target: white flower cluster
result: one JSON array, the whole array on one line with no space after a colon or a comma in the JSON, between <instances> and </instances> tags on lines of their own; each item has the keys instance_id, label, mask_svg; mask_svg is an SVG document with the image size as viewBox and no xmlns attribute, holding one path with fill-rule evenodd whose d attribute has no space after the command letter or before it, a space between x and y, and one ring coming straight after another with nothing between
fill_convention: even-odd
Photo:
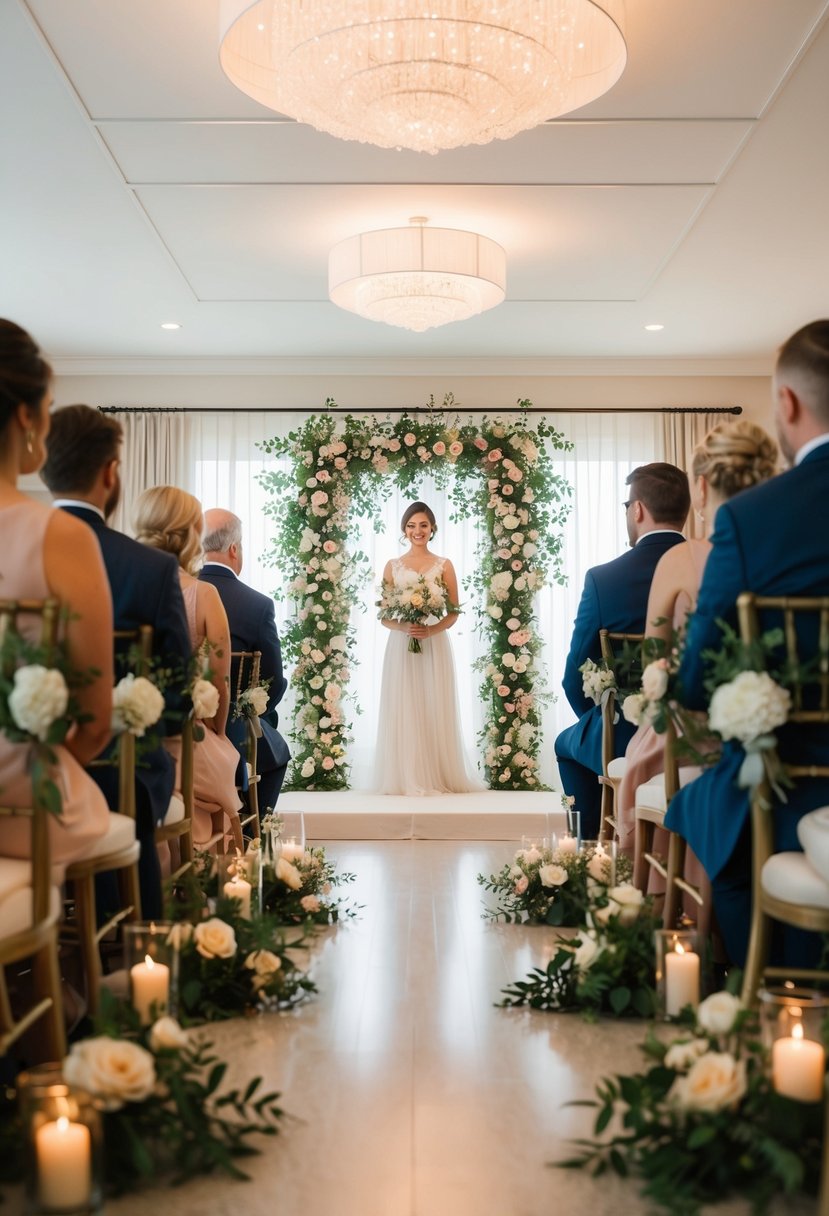
<instances>
[{"instance_id":1,"label":"white flower cluster","mask_svg":"<svg viewBox=\"0 0 829 1216\"><path fill-rule=\"evenodd\" d=\"M623 925L631 925L639 918L643 905L643 893L630 883L623 883L607 889L607 896L610 902L606 907L593 907L588 914L588 920L593 922L593 927L579 933L579 946L574 950L574 964L582 970L589 970L606 951L614 949L600 929L606 926L611 918L616 919ZM606 881L607 870L605 865L606 859L600 861L595 855L587 869L589 873L594 860L598 862L595 872L590 875L600 882L600 865Z\"/></svg>"},{"instance_id":2,"label":"white flower cluster","mask_svg":"<svg viewBox=\"0 0 829 1216\"><path fill-rule=\"evenodd\" d=\"M726 992L717 992L701 1003L697 1011L697 1028L705 1037L698 1033L695 1037L675 1041L665 1055L665 1065L681 1074L673 1083L667 1097L668 1103L688 1112L715 1112L736 1107L747 1091L746 1061L723 1049L727 1044L724 1040L733 1032L737 1018L743 1007L736 997Z\"/></svg>"},{"instance_id":3,"label":"white flower cluster","mask_svg":"<svg viewBox=\"0 0 829 1216\"><path fill-rule=\"evenodd\" d=\"M74 1044L63 1063L63 1075L67 1083L90 1093L105 1110L116 1111L128 1103L143 1102L153 1094L156 1086L156 1074L154 1056L141 1046L127 1040L101 1036L88 1038Z\"/></svg>"},{"instance_id":4,"label":"white flower cluster","mask_svg":"<svg viewBox=\"0 0 829 1216\"><path fill-rule=\"evenodd\" d=\"M625 719L635 725L653 723L659 708L659 704L666 695L669 687L669 679L674 669L667 658L660 658L649 663L644 669L640 693L631 694L625 698L622 707L622 712Z\"/></svg>"},{"instance_id":5,"label":"white flower cluster","mask_svg":"<svg viewBox=\"0 0 829 1216\"><path fill-rule=\"evenodd\" d=\"M8 697L8 706L13 719L17 726L40 741L45 742L53 724L65 714L68 706L69 694L65 679L59 670L38 665L29 665L18 668L14 674L14 686Z\"/></svg>"},{"instance_id":6,"label":"white flower cluster","mask_svg":"<svg viewBox=\"0 0 829 1216\"><path fill-rule=\"evenodd\" d=\"M582 686L584 695L593 701L595 705L601 704L604 693L617 687L614 673L603 659L598 663L591 659L587 659L578 669L583 674Z\"/></svg>"},{"instance_id":7,"label":"white flower cluster","mask_svg":"<svg viewBox=\"0 0 829 1216\"><path fill-rule=\"evenodd\" d=\"M709 725L725 740L736 740L746 745L771 733L786 722L791 708L791 694L779 685L765 672L743 671L729 682L718 687L712 697L709 713Z\"/></svg>"},{"instance_id":8,"label":"white flower cluster","mask_svg":"<svg viewBox=\"0 0 829 1216\"><path fill-rule=\"evenodd\" d=\"M267 711L268 699L268 687L262 684L249 687L242 692L238 701L238 706L241 713L259 717Z\"/></svg>"},{"instance_id":9,"label":"white flower cluster","mask_svg":"<svg viewBox=\"0 0 829 1216\"><path fill-rule=\"evenodd\" d=\"M200 720L212 718L218 713L220 699L218 690L212 682L202 678L196 678L192 684L191 693L194 717Z\"/></svg>"},{"instance_id":10,"label":"white flower cluster","mask_svg":"<svg viewBox=\"0 0 829 1216\"><path fill-rule=\"evenodd\" d=\"M156 686L145 677L129 674L120 680L113 691L112 731L117 732L128 732L139 738L144 736L146 730L158 721L164 709L164 698Z\"/></svg>"}]
</instances>

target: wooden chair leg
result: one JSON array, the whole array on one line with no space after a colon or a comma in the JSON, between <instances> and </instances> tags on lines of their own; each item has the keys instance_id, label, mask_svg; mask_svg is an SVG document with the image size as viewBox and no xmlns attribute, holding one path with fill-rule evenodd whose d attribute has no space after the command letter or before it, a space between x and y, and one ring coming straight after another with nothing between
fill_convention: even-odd
<instances>
[{"instance_id":1,"label":"wooden chair leg","mask_svg":"<svg viewBox=\"0 0 829 1216\"><path fill-rule=\"evenodd\" d=\"M58 959L57 932L46 946L33 957L32 965L35 997L39 1000L49 998L51 1002L49 1010L44 1016L39 1038L43 1044L45 1061L58 1061L63 1059L67 1052L66 1033L63 1012L60 968Z\"/></svg>"},{"instance_id":2,"label":"wooden chair leg","mask_svg":"<svg viewBox=\"0 0 829 1216\"><path fill-rule=\"evenodd\" d=\"M101 965L97 938L96 905L93 876L85 875L73 880L74 893L80 953L86 982L86 992L88 1012L92 1017L98 1012L101 975Z\"/></svg>"},{"instance_id":3,"label":"wooden chair leg","mask_svg":"<svg viewBox=\"0 0 829 1216\"><path fill-rule=\"evenodd\" d=\"M684 869L686 849L685 841L674 832L670 832L668 848L666 889L662 917L663 928L672 929L677 927L679 922L681 902L681 891L675 880L684 874Z\"/></svg>"},{"instance_id":4,"label":"wooden chair leg","mask_svg":"<svg viewBox=\"0 0 829 1216\"><path fill-rule=\"evenodd\" d=\"M636 817L635 822L634 849L634 871L632 880L635 887L646 893L647 889L649 873L649 867L644 855L653 851L654 825L651 821Z\"/></svg>"},{"instance_id":5,"label":"wooden chair leg","mask_svg":"<svg viewBox=\"0 0 829 1216\"><path fill-rule=\"evenodd\" d=\"M137 863L121 868L117 871L117 879L121 904L122 909L131 908L133 909L125 919L131 922L137 922L141 920L141 901Z\"/></svg>"},{"instance_id":6,"label":"wooden chair leg","mask_svg":"<svg viewBox=\"0 0 829 1216\"><path fill-rule=\"evenodd\" d=\"M751 930L745 969L743 977L742 1000L747 1007L753 1006L756 1001L756 996L768 957L770 936L770 920L763 911L759 899L759 893L755 892L753 896Z\"/></svg>"}]
</instances>

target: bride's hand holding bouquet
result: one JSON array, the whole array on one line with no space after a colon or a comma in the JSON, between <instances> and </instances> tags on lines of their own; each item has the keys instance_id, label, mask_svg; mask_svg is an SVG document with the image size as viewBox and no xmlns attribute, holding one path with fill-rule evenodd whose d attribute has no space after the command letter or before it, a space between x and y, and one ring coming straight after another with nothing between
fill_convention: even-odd
<instances>
[{"instance_id":1,"label":"bride's hand holding bouquet","mask_svg":"<svg viewBox=\"0 0 829 1216\"><path fill-rule=\"evenodd\" d=\"M421 637L428 637L428 625L460 612L460 607L450 601L446 584L441 576L429 578L422 574L414 583L402 586L384 580L381 586L380 598L377 602L379 620L399 622L413 627L417 632L410 630L409 652L422 654Z\"/></svg>"}]
</instances>

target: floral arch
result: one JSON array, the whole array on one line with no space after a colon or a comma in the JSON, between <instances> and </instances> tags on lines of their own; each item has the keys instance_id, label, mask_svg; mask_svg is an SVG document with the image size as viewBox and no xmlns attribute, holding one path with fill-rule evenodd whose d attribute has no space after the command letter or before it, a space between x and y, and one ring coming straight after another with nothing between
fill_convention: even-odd
<instances>
[{"instance_id":1,"label":"floral arch","mask_svg":"<svg viewBox=\"0 0 829 1216\"><path fill-rule=\"evenodd\" d=\"M551 453L572 447L553 427L530 413L530 401L520 401L517 414L463 425L448 396L442 408L402 415L395 421L337 413L333 401L285 439L272 439L262 446L269 455L290 458L292 470L265 472L260 479L271 496L266 509L277 525L269 560L290 580L285 593L297 610L283 634L283 649L296 697L290 781L285 788L323 790L348 789L350 725L346 708L350 670L355 661L350 614L357 590L372 576L366 558L349 547L354 514L377 518L376 505L389 495L394 481L404 490L416 485L427 468L439 488L448 487L454 518L478 517L485 523L472 574L464 579L486 648L477 662L486 721L481 737L486 778L493 789L538 790L539 704L550 695L542 690L537 659L541 646L534 609L534 595L550 578L563 582L561 563L562 525L570 510L571 487L557 471Z\"/></svg>"}]
</instances>

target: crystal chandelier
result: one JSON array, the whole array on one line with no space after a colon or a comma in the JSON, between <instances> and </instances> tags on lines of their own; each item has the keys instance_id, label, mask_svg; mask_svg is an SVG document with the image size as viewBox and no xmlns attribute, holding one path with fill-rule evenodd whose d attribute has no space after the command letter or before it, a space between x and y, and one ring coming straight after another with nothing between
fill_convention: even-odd
<instances>
[{"instance_id":1,"label":"crystal chandelier","mask_svg":"<svg viewBox=\"0 0 829 1216\"><path fill-rule=\"evenodd\" d=\"M410 227L368 232L347 239L334 246L329 255L329 296L334 304L364 317L419 332L451 322L466 319L504 301L506 264L504 248L486 237L469 231L425 227L425 217L413 217Z\"/></svg>"},{"instance_id":2,"label":"crystal chandelier","mask_svg":"<svg viewBox=\"0 0 829 1216\"><path fill-rule=\"evenodd\" d=\"M621 76L627 57L622 21L624 0L256 0L221 0L221 66L231 81L244 92L270 108L337 137L381 146L431 152L509 137L578 108L604 94Z\"/></svg>"}]
</instances>

